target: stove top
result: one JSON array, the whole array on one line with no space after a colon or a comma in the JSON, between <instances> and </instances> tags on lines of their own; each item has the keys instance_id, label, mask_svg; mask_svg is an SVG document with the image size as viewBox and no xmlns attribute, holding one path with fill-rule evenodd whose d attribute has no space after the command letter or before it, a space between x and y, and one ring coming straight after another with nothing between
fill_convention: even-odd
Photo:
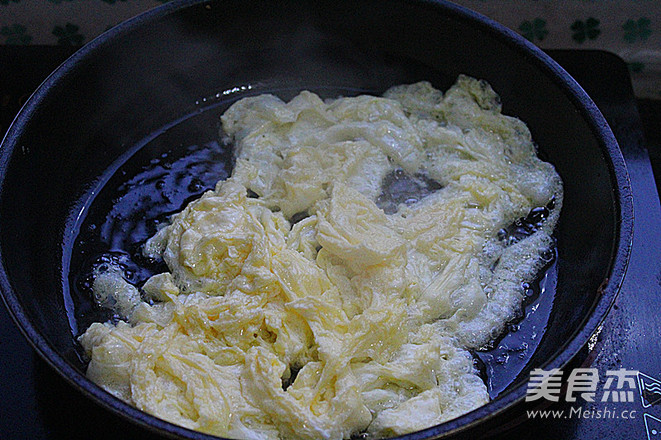
<instances>
[{"instance_id":1,"label":"stove top","mask_svg":"<svg viewBox=\"0 0 661 440\"><path fill-rule=\"evenodd\" d=\"M606 370L637 370L652 383L661 383L661 256L661 235L657 231L661 221L661 211L657 189L661 187L661 179L655 180L654 175L661 176L661 101L635 101L626 65L618 58L605 51L548 51L582 85L604 114L621 146L630 174L634 196L635 224L633 249L628 271L621 291L599 334L584 351L580 359L599 371L604 386ZM37 355L14 324L4 307L0 307L0 364L5 378L0 383L0 439L58 440L79 438L156 440L160 437L100 407L66 382ZM501 427L489 438L560 439L608 439L612 438L661 439L661 400L637 395L633 402L610 403L608 407L619 414L625 408L629 417L566 417L573 404L560 402L546 408L565 412L563 416L514 419L508 427ZM43 79L73 52L73 48L58 46L0 46L0 136L4 133L19 108ZM603 402L582 402L583 415L605 409Z\"/></svg>"}]
</instances>

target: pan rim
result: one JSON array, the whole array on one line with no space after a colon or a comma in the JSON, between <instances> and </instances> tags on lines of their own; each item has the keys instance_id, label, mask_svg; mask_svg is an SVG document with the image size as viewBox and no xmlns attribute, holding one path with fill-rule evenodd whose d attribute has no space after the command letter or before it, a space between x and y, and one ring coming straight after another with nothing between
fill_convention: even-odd
<instances>
[{"instance_id":1,"label":"pan rim","mask_svg":"<svg viewBox=\"0 0 661 440\"><path fill-rule=\"evenodd\" d=\"M559 368L567 364L581 349L597 330L609 311L622 285L630 256L633 238L633 211L632 190L625 162L614 136L600 111L586 93L566 71L541 50L513 31L480 14L445 0L404 0L403 3L424 7L435 8L454 19L466 22L493 38L506 44L554 82L576 108L579 116L585 120L605 157L613 190L616 211L615 238L608 278L588 317L581 324L580 329L543 366L547 368ZM61 356L29 321L9 281L0 246L0 290L3 302L22 333L40 356L68 382L96 402L134 423L167 436L209 440L219 438L176 425L141 411L108 393L89 379ZM105 32L84 46L65 61L45 80L27 101L13 121L4 138L0 152L0 198L4 192L6 170L23 128L39 105L87 55L133 29L150 23L181 9L213 2L206 0L174 0L137 16ZM459 434L500 414L524 399L526 384L522 383L481 407L445 423L398 437L399 439L414 440Z\"/></svg>"}]
</instances>

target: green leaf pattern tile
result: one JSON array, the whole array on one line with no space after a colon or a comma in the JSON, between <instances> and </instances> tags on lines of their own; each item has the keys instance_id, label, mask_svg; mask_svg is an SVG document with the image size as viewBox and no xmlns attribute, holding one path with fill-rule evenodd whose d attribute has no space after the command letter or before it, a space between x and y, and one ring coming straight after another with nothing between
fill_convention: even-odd
<instances>
[{"instance_id":1,"label":"green leaf pattern tile","mask_svg":"<svg viewBox=\"0 0 661 440\"><path fill-rule=\"evenodd\" d=\"M639 73L643 71L645 67L644 63L640 62L629 62L631 63L627 63L628 68L630 72L635 73Z\"/></svg>"},{"instance_id":2,"label":"green leaf pattern tile","mask_svg":"<svg viewBox=\"0 0 661 440\"><path fill-rule=\"evenodd\" d=\"M543 41L549 31L546 28L546 21L542 18L537 17L531 21L526 20L520 24L518 29L525 38L532 42L539 41Z\"/></svg>"},{"instance_id":3,"label":"green leaf pattern tile","mask_svg":"<svg viewBox=\"0 0 661 440\"><path fill-rule=\"evenodd\" d=\"M79 26L67 22L65 26L55 26L52 33L57 39L58 45L82 45L85 40L84 36L79 33Z\"/></svg>"},{"instance_id":4,"label":"green leaf pattern tile","mask_svg":"<svg viewBox=\"0 0 661 440\"><path fill-rule=\"evenodd\" d=\"M637 20L629 19L622 26L624 33L623 38L628 43L634 43L638 41L642 42L648 40L652 32L650 27L651 23L650 19L646 17L642 17Z\"/></svg>"},{"instance_id":5,"label":"green leaf pattern tile","mask_svg":"<svg viewBox=\"0 0 661 440\"><path fill-rule=\"evenodd\" d=\"M601 21L593 17L590 17L584 21L582 20L576 20L570 27L573 32L572 37L573 40L580 44L587 40L594 40L600 35L601 31L599 28L600 22Z\"/></svg>"},{"instance_id":6,"label":"green leaf pattern tile","mask_svg":"<svg viewBox=\"0 0 661 440\"><path fill-rule=\"evenodd\" d=\"M13 25L4 26L0 28L0 36L4 37L4 43L8 45L26 45L31 43L32 37L27 34L27 30L25 26L21 24L11 24Z\"/></svg>"}]
</instances>

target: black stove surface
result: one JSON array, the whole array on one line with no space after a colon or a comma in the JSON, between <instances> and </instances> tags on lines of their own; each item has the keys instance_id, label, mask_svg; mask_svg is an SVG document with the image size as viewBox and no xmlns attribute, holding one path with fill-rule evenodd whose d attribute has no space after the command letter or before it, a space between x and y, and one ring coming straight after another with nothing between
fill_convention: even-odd
<instances>
[{"instance_id":1,"label":"black stove surface","mask_svg":"<svg viewBox=\"0 0 661 440\"><path fill-rule=\"evenodd\" d=\"M633 187L635 216L634 246L627 274L622 289L591 350L586 348L582 357L601 373L603 387L606 370L638 370L652 380L661 381L661 250L661 209L657 192L661 179L655 180L653 171L661 172L661 101L635 101L625 63L614 55L597 51L550 51L551 55L577 79L605 115L619 142L627 163ZM0 307L0 366L4 375L0 385L0 439L60 440L65 439L156 439L161 438L100 407L66 382L35 353L13 322L4 307ZM496 438L555 439L661 439L661 401L637 396L633 402L610 403L608 408L621 415L622 408L627 410L629 418L593 417L525 418L511 421L512 428ZM73 52L73 48L32 46L24 47L0 46L0 137L4 133L19 108L43 79ZM582 412L604 410L604 403L582 401ZM566 402L552 405L548 409L571 411L572 405Z\"/></svg>"}]
</instances>

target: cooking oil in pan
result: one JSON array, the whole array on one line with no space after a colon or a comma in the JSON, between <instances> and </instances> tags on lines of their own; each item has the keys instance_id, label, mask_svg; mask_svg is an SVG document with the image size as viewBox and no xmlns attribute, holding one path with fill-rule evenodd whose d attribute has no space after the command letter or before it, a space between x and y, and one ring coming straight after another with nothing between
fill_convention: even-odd
<instances>
[{"instance_id":1,"label":"cooking oil in pan","mask_svg":"<svg viewBox=\"0 0 661 440\"><path fill-rule=\"evenodd\" d=\"M160 225L168 221L169 216L181 210L186 204L214 186L217 181L227 178L232 168L232 156L230 147L219 142L219 118L226 105L195 114L153 136L128 159L118 167L103 186L94 196L78 226L79 232L73 244L69 274L70 293L73 304L73 319L77 328L76 333L81 333L94 322L119 319L110 311L96 306L91 299L92 272L94 268L113 265L121 268L127 281L139 286L152 275L168 270L163 262L144 258L141 248L145 241L156 233Z\"/></svg>"},{"instance_id":2,"label":"cooking oil in pan","mask_svg":"<svg viewBox=\"0 0 661 440\"><path fill-rule=\"evenodd\" d=\"M70 320L76 337L94 322L120 319L113 312L95 305L91 288L93 271L112 266L120 266L127 281L139 287L152 275L168 271L164 263L142 256L142 246L170 216L230 175L233 164L231 146L219 142L219 117L232 102L218 102L181 119L175 124L154 134L136 148L136 152L108 173L104 185L89 196L85 215L80 217L69 263ZM519 378L541 341L551 314L557 276L554 253L549 253L547 266L534 283L524 286L526 297L518 320L509 324L505 333L489 347L474 353L475 363L487 385L490 396L494 398ZM442 187L423 175L408 175L402 170L396 170L384 179L382 192L376 203L387 213L394 213L400 203L411 204ZM512 243L531 234L553 206L536 208L526 217L499 232L499 239ZM339 94L354 94L359 91L341 90Z\"/></svg>"}]
</instances>

